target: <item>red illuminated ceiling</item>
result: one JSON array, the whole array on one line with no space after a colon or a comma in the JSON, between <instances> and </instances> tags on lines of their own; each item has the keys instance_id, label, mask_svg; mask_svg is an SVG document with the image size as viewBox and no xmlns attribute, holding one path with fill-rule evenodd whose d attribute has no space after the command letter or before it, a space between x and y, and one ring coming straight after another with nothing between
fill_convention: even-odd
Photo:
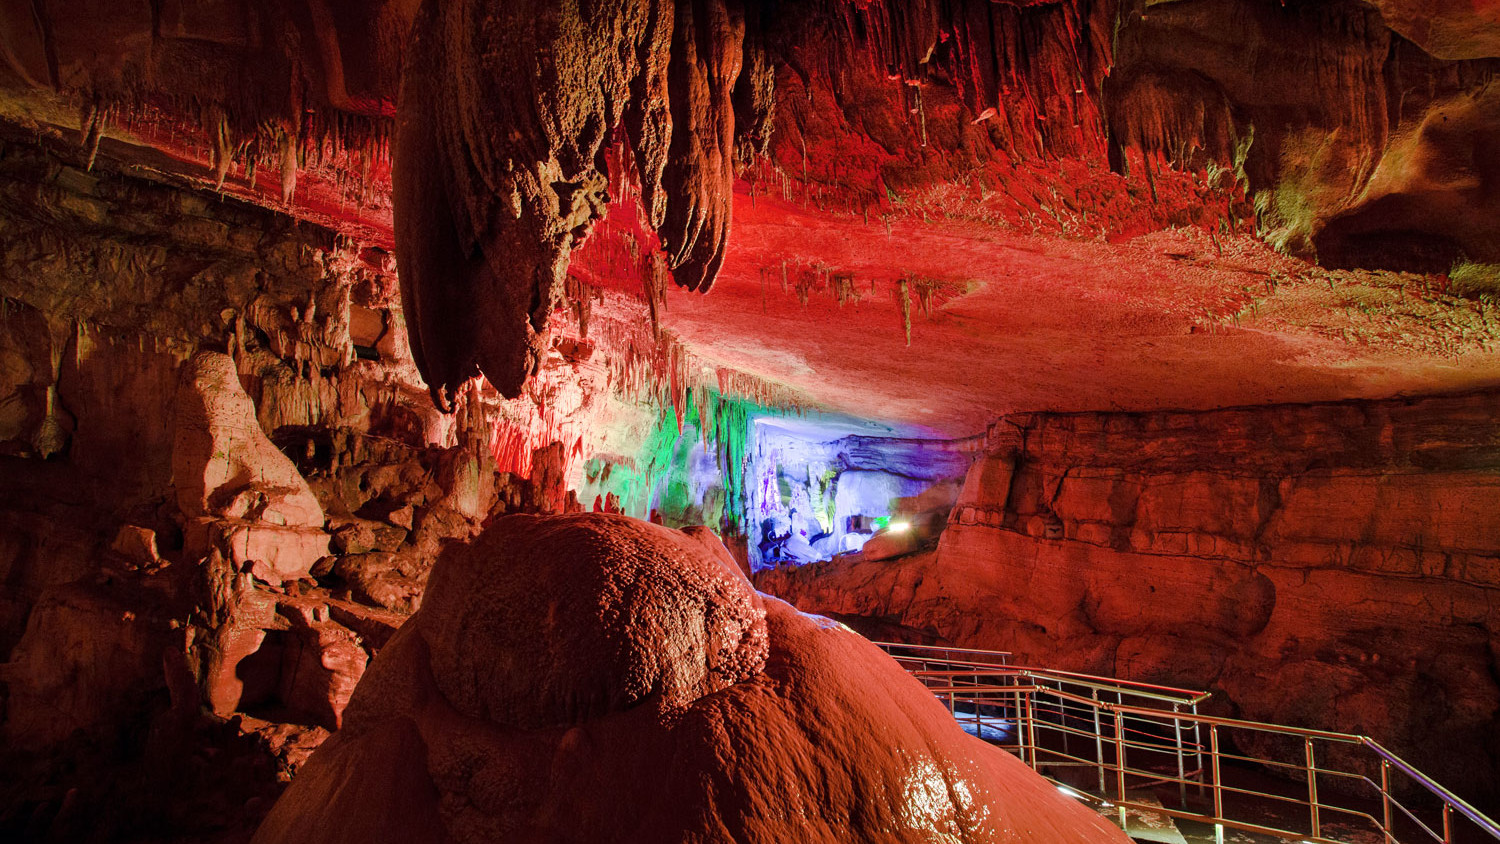
<instances>
[{"instance_id":1,"label":"red illuminated ceiling","mask_svg":"<svg viewBox=\"0 0 1500 844\"><path fill-rule=\"evenodd\" d=\"M1288 2L1273 0L1099 0L734 4L648 0L556 8L537 3L428 5L405 1L190 5L131 1L75 16L43 4L5 29L3 110L13 122L65 125L64 140L86 147L91 132L135 137L135 148L106 141L104 152L207 185L218 161L230 193L333 225L364 243L397 247L416 359L431 384L452 387L482 366L509 395L546 354L541 330L587 226L629 182L682 285L715 289L706 298L673 290L665 325L698 356L798 390L810 404L880 420L967 434L1006 410L1215 406L1476 388L1500 381L1493 293L1450 297L1448 271L1464 261L1500 268L1500 89L1486 83L1500 68L1500 5L1488 0ZM1328 271L1265 246L1328 265L1420 271ZM644 278L608 280L639 290Z\"/></svg>"},{"instance_id":2,"label":"red illuminated ceiling","mask_svg":"<svg viewBox=\"0 0 1500 844\"><path fill-rule=\"evenodd\" d=\"M1018 232L1009 227L944 216L944 193L868 217L750 193L744 181L737 183L733 233L722 272L709 296L671 288L663 324L701 359L788 386L811 406L948 435L970 435L1005 411L1190 408L1465 390L1500 384L1500 327L1485 303L1444 295L1444 276L1329 270L1278 254L1247 235L1214 238L1198 228L1170 229L1133 237L1074 239ZM329 182L304 174L295 211L377 245L390 245L389 217L380 207L354 208ZM106 142L106 152L136 160L141 169L206 185L204 165L188 150L153 139L170 153L117 141ZM262 177L253 190L239 171L226 182L227 192L274 207L275 180ZM857 297L839 306L828 278L847 274ZM897 282L908 279L912 342L906 341ZM916 289L921 282L938 282L931 311L924 312ZM954 193L953 212L973 210Z\"/></svg>"},{"instance_id":3,"label":"red illuminated ceiling","mask_svg":"<svg viewBox=\"0 0 1500 844\"><path fill-rule=\"evenodd\" d=\"M735 232L721 277L709 297L672 293L666 323L700 355L792 386L820 404L866 418L920 425L949 434L973 433L1000 412L1044 409L1191 408L1464 389L1500 383L1500 343L1489 312L1438 291L1445 279L1411 274L1330 271L1280 256L1247 236L1224 241L1222 257L1210 237L1198 229L1167 230L1120 243L1037 237L969 223L901 218L887 231L878 221L816 212L762 197L752 205L742 186L735 205ZM780 282L782 259L849 272L863 301L840 307L828 291L811 291L806 305ZM921 316L913 296L911 344L906 343L895 281L907 275L966 285L972 290Z\"/></svg>"}]
</instances>

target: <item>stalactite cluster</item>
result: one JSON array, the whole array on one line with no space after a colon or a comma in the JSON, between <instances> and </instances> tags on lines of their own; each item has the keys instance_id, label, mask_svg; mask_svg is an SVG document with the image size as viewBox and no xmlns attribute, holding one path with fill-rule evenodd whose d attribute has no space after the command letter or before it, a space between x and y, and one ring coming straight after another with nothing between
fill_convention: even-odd
<instances>
[{"instance_id":1,"label":"stalactite cluster","mask_svg":"<svg viewBox=\"0 0 1500 844\"><path fill-rule=\"evenodd\" d=\"M116 128L202 156L215 183L270 177L283 204L300 203L299 174L333 181L338 205L380 205L390 192L412 349L440 407L450 410L459 385L481 372L506 396L518 395L548 343L541 334L579 244L606 213L624 217L616 250L585 255L584 276L616 275L639 288L658 323L667 283L708 290L725 257L735 178L746 179L752 199L770 194L833 213L956 217L1073 237L1130 236L1174 224L1221 232L1258 230L1277 247L1339 262L1439 272L1463 259L1495 261L1493 225L1455 218L1448 195L1478 180L1478 207L1499 202L1479 171L1497 114L1484 86L1499 68L1484 28L1452 9L1424 27L1408 1L1153 3L1142 0L789 0L604 0L584 4L318 0L231 0L205 7L168 0L125 0L85 15L51 2L5 16L0 58L5 84L56 89L76 106L83 163ZM1422 164L1434 154L1460 168L1462 180ZM1430 124L1439 113L1459 116L1461 131Z\"/></svg>"},{"instance_id":2,"label":"stalactite cluster","mask_svg":"<svg viewBox=\"0 0 1500 844\"><path fill-rule=\"evenodd\" d=\"M676 416L675 408L660 406L655 425L635 461L625 468L630 477L622 486L621 498L630 514L632 508L640 508L642 515L652 510L666 511L674 518L680 517L685 502L672 498L684 491L683 484L701 480L692 476L692 468L681 460L685 437L696 441L713 456L722 497L713 496L713 505L697 515L727 535L744 533L748 502L744 476L753 419L787 412L726 395L713 388L698 387L685 396L686 419Z\"/></svg>"}]
</instances>

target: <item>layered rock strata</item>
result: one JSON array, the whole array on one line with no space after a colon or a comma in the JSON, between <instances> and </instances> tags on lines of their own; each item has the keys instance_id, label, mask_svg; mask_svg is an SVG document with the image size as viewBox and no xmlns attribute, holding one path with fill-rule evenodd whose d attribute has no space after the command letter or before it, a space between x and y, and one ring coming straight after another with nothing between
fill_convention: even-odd
<instances>
[{"instance_id":1,"label":"layered rock strata","mask_svg":"<svg viewBox=\"0 0 1500 844\"><path fill-rule=\"evenodd\" d=\"M1500 588L1500 396L1485 393L1439 398L1236 409L1195 413L1017 415L1001 419L989 432L987 454L975 463L935 553L882 562L844 562L761 573L757 585L808 610L875 622L884 633L1015 652L1022 662L1213 691L1218 709L1244 718L1371 735L1454 787L1479 796L1494 794L1500 737L1499 628L1495 607Z\"/></svg>"}]
</instances>

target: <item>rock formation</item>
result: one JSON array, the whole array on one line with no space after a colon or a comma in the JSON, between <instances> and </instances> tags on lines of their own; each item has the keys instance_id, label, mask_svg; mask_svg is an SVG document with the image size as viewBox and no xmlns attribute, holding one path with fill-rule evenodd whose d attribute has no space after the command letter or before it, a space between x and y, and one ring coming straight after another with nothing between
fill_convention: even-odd
<instances>
[{"instance_id":1,"label":"rock formation","mask_svg":"<svg viewBox=\"0 0 1500 844\"><path fill-rule=\"evenodd\" d=\"M735 118L731 100L743 58L743 13L720 0L673 3L611 1L572 6L525 2L497 9L485 3L425 4L414 25L396 137L395 203L398 250L416 359L430 385L448 395L480 370L505 395L514 396L539 363L538 336L554 303L561 298L569 253L604 211L611 174L604 163L612 138L625 136L649 224L659 230L679 284L707 290L722 259L731 212Z\"/></svg>"},{"instance_id":2,"label":"rock formation","mask_svg":"<svg viewBox=\"0 0 1500 844\"><path fill-rule=\"evenodd\" d=\"M260 428L253 404L242 389L235 361L225 354L207 352L196 355L183 368L183 383L179 389L173 461L173 480L178 506L188 521L189 555L206 553L211 544L206 535L212 530L229 549L230 560L238 569L251 571L258 578L274 585L308 576L314 564L329 552L323 509L290 459L275 447Z\"/></svg>"},{"instance_id":3,"label":"rock formation","mask_svg":"<svg viewBox=\"0 0 1500 844\"><path fill-rule=\"evenodd\" d=\"M1494 676L1500 632L1493 609L1500 572L1500 398L1487 394L1385 402L1261 407L1199 413L1018 415L1003 419L990 429L986 454L974 464L935 553L881 562L838 562L760 574L756 585L809 611L830 613L856 624L869 618L882 633L1015 652L1019 662L1213 691L1220 711L1256 720L1369 734L1446 783L1482 798L1495 793L1500 693Z\"/></svg>"},{"instance_id":4,"label":"rock formation","mask_svg":"<svg viewBox=\"0 0 1500 844\"><path fill-rule=\"evenodd\" d=\"M89 174L64 162L65 145L4 133L0 148L5 203L0 204L0 407L5 408L0 493L0 684L5 799L0 807L0 838L25 840L36 823L66 839L85 816L111 836L214 835L252 828L310 751L334 729L369 660L420 604L428 573L445 542L470 537L490 514L540 506L528 479L533 448L599 447L609 407L625 405L604 395L607 368L590 352L569 360L551 351L542 375L549 414L530 396L506 403L491 390L468 391L451 417L434 410L404 342L401 306L388 251L345 240L325 227L212 194L124 164L106 148ZM500 421L523 434L502 469L492 439ZM608 331L636 313L601 300L593 330Z\"/></svg>"},{"instance_id":5,"label":"rock formation","mask_svg":"<svg viewBox=\"0 0 1500 844\"><path fill-rule=\"evenodd\" d=\"M346 711L345 727L315 754L253 839L260 844L381 840L476 842L520 838L539 841L899 841L936 835L963 842L1124 842L1122 833L1005 754L963 734L934 697L874 647L846 630L754 592L722 546L707 531L681 532L619 516L584 514L562 517L511 516L496 521L471 545L446 555L436 566L424 606L376 658Z\"/></svg>"},{"instance_id":6,"label":"rock formation","mask_svg":"<svg viewBox=\"0 0 1500 844\"><path fill-rule=\"evenodd\" d=\"M1050 663L1214 688L1228 712L1375 733L1453 784L1496 789L1494 385L1500 383L1499 22L1493 0L213 0L0 0L0 838L132 838L243 839L321 741L337 735L299 792L363 809L340 778L350 759L426 756L426 764L381 768L379 793L399 794L362 819L465 837L528 825L591 837L636 829L786 837L784 806L857 828L935 826L978 840L1036 785L958 738L931 705L854 640L745 591L683 537L600 517L621 537L661 543L676 569L619 567L618 598L663 612L556 630L527 590L591 596L589 552L536 563L480 543L514 565L465 589L429 583L437 559L498 515L595 509L716 528L747 569L760 515L807 560L848 548L898 498L946 529L935 551L925 534L883 535L864 560L764 575L766 585L894 634L1010 648ZM516 610L472 625L494 654L535 661L547 693L527 696L454 648L448 589ZM757 420L807 412L791 423L882 433L777 458ZM1001 414L961 495L955 486L978 432ZM876 721L893 725L894 745L858 743ZM1257 410L1164 414L1159 409L1274 404ZM592 810L554 782L606 797ZM409 695L375 699L410 669Z\"/></svg>"},{"instance_id":7,"label":"rock formation","mask_svg":"<svg viewBox=\"0 0 1500 844\"><path fill-rule=\"evenodd\" d=\"M253 190L256 169L279 170L281 203L294 203L299 174L334 181L339 203L393 207L414 357L441 408L450 409L459 385L481 371L509 397L542 362L547 311L561 299L571 254L606 210L640 216L632 238L644 254L632 282L648 295L663 288L666 273L692 291L710 288L724 259L736 176L757 189L857 213L885 215L914 195L947 185L979 183L979 199L949 196L940 208L1032 230L1122 236L1177 224L1221 233L1257 230L1281 248L1341 265L1446 273L1456 262L1497 262L1491 149L1498 113L1485 81L1495 73L1500 26L1490 5L1248 0L1068 0L1056 3L910 0L769 3L720 0L622 0L574 5L392 2L227 2L206 10L137 0L82 15L49 3L4 17L0 58L20 98L54 87L77 105L86 170L112 126L126 124L205 161L219 187L240 167Z\"/></svg>"}]
</instances>

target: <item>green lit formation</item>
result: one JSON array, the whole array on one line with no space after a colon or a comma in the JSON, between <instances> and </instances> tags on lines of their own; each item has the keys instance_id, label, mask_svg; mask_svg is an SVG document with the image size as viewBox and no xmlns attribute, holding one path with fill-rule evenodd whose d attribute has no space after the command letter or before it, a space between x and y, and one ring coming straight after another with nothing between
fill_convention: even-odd
<instances>
[{"instance_id":1,"label":"green lit formation","mask_svg":"<svg viewBox=\"0 0 1500 844\"><path fill-rule=\"evenodd\" d=\"M634 465L608 462L597 457L584 466L587 479L600 495L613 492L626 514L646 516L655 509L667 525L707 524L726 534L743 534L748 500L745 485L747 449L753 420L759 416L779 415L783 412L745 399L726 396L712 388L687 389L680 419L671 402L655 402L656 419L635 457Z\"/></svg>"}]
</instances>

